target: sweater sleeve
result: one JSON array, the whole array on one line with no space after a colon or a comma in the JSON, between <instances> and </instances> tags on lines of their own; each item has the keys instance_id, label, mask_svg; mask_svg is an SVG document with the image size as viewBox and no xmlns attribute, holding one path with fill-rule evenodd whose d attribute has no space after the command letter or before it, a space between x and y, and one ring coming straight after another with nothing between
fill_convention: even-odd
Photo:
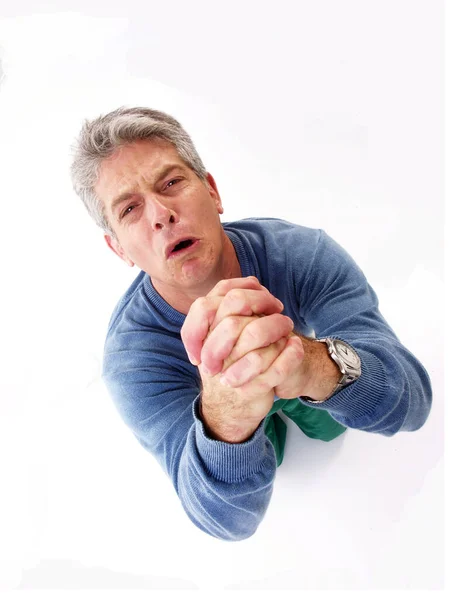
<instances>
[{"instance_id":1,"label":"sweater sleeve","mask_svg":"<svg viewBox=\"0 0 463 600\"><path fill-rule=\"evenodd\" d=\"M244 443L232 444L208 438L198 414L200 391L193 367L185 365L178 357L177 342L164 335L158 351L153 351L153 347L159 344L159 336L144 332L126 331L107 342L103 378L112 398L123 419L143 447L155 457L172 481L183 508L192 522L203 531L221 540L236 541L252 536L265 514L271 497L276 469L276 460L273 447L264 433L264 420L251 438ZM169 345L173 343L177 350L170 352Z\"/></svg>"},{"instance_id":2,"label":"sweater sleeve","mask_svg":"<svg viewBox=\"0 0 463 600\"><path fill-rule=\"evenodd\" d=\"M294 269L294 280L300 304L299 311L305 327L312 327L317 337L334 337L347 342L356 350L361 360L361 375L358 380L336 393L321 405L302 400L303 404L328 411L330 415L344 426L389 436L401 431L414 431L423 426L430 412L432 401L432 393L430 379L424 367L410 351L405 348L379 311L377 295L367 281L361 270L347 252L324 232L319 230L318 243L309 269L302 275L300 270Z\"/></svg>"}]
</instances>

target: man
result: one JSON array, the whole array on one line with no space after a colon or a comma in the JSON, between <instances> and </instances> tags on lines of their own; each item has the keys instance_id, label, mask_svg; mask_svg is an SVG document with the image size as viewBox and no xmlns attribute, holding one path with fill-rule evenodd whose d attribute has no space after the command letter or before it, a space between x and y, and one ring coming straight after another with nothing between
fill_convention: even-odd
<instances>
[{"instance_id":1,"label":"man","mask_svg":"<svg viewBox=\"0 0 463 600\"><path fill-rule=\"evenodd\" d=\"M223 207L215 180L205 169L190 138L175 119L163 113L144 108L121 108L84 125L75 151L72 174L74 188L99 226L104 229L107 246L129 265L142 270L119 302L110 320L104 354L103 377L121 416L142 445L155 456L172 480L187 515L202 531L225 540L241 540L253 534L262 520L270 500L276 469L283 457L284 429L275 412L281 407L307 435L330 441L349 427L388 436L420 428L428 417L432 399L430 380L424 368L400 342L380 313L376 295L351 257L323 232L276 219L251 219L221 224Z\"/></svg>"}]
</instances>

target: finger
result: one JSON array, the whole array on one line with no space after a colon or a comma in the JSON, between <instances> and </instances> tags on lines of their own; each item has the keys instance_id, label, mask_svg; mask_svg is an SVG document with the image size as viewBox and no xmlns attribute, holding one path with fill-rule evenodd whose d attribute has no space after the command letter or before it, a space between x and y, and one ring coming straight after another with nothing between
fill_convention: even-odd
<instances>
[{"instance_id":1,"label":"finger","mask_svg":"<svg viewBox=\"0 0 463 600\"><path fill-rule=\"evenodd\" d=\"M227 369L234 363L251 351L268 346L291 333L294 325L290 318L279 314L259 317L254 316L250 317L233 316L227 317L211 332L204 343L201 355L201 361L212 376L221 371L223 367Z\"/></svg>"},{"instance_id":2,"label":"finger","mask_svg":"<svg viewBox=\"0 0 463 600\"><path fill-rule=\"evenodd\" d=\"M243 331L249 323L260 318L256 316L230 316L221 321L217 327L207 337L203 345L200 358L202 367L205 373L211 376L215 375L221 371L223 366L223 362L230 354Z\"/></svg>"},{"instance_id":3,"label":"finger","mask_svg":"<svg viewBox=\"0 0 463 600\"><path fill-rule=\"evenodd\" d=\"M289 317L279 314L272 314L274 315L263 316L250 322L243 330L232 350L227 360L227 367L235 362L252 350L267 346L275 342L292 334L294 323Z\"/></svg>"},{"instance_id":4,"label":"finger","mask_svg":"<svg viewBox=\"0 0 463 600\"><path fill-rule=\"evenodd\" d=\"M213 296L224 296L231 290L236 288L247 289L260 289L263 287L260 283L257 278L253 276L243 278L239 278L225 279L218 282L207 295L208 297Z\"/></svg>"},{"instance_id":5,"label":"finger","mask_svg":"<svg viewBox=\"0 0 463 600\"><path fill-rule=\"evenodd\" d=\"M274 388L288 380L291 375L304 359L304 349L301 340L296 336L290 336L285 348L271 365L265 374L264 374L266 382Z\"/></svg>"},{"instance_id":6,"label":"finger","mask_svg":"<svg viewBox=\"0 0 463 600\"><path fill-rule=\"evenodd\" d=\"M201 297L194 301L190 308L180 332L186 351L190 360L193 364L198 365L201 359L201 350L204 342L222 299L221 297Z\"/></svg>"},{"instance_id":7,"label":"finger","mask_svg":"<svg viewBox=\"0 0 463 600\"><path fill-rule=\"evenodd\" d=\"M260 375L268 370L273 361L275 361L279 353L281 353L287 344L287 338L282 338L271 345L264 348L259 348L248 353L235 363L220 377L220 381L223 385L227 385L234 388L239 387L253 380Z\"/></svg>"},{"instance_id":8,"label":"finger","mask_svg":"<svg viewBox=\"0 0 463 600\"><path fill-rule=\"evenodd\" d=\"M241 386L232 386L235 390L239 390L241 394L245 396L255 394L261 394L266 393L271 389L275 388L289 378L294 371L295 368L299 366L303 359L304 355L303 347L300 339L295 336L288 339L284 348L276 357L270 365L268 369L250 381Z\"/></svg>"},{"instance_id":9,"label":"finger","mask_svg":"<svg viewBox=\"0 0 463 600\"><path fill-rule=\"evenodd\" d=\"M200 361L200 355L203 342L207 335L215 315L217 308L225 295L231 290L237 288L242 288L265 289L261 285L256 277L252 276L244 278L236 278L223 280L217 283L211 291L204 297L195 300L190 308L181 331L181 337L190 360L193 364L198 365Z\"/></svg>"},{"instance_id":10,"label":"finger","mask_svg":"<svg viewBox=\"0 0 463 600\"><path fill-rule=\"evenodd\" d=\"M218 323L228 316L233 315L242 315L247 316L255 314L257 315L264 314L268 315L281 312L284 307L280 300L279 300L264 288L260 290L235 289L229 291L222 300L216 314L211 326L211 330L214 330Z\"/></svg>"}]
</instances>

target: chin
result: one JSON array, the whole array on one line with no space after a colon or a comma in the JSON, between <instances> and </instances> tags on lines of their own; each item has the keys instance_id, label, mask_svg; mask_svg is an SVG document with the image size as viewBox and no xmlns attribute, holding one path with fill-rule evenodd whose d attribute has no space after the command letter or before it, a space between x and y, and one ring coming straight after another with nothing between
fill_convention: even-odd
<instances>
[{"instance_id":1,"label":"chin","mask_svg":"<svg viewBox=\"0 0 463 600\"><path fill-rule=\"evenodd\" d=\"M179 283L184 286L192 287L196 286L201 285L208 282L211 278L211 270L202 268L194 268L182 269L182 273L179 279Z\"/></svg>"}]
</instances>

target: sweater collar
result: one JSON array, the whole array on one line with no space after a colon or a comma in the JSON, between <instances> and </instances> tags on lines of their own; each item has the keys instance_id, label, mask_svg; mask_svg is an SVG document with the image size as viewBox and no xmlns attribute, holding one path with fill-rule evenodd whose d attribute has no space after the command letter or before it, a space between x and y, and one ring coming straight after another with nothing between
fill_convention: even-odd
<instances>
[{"instance_id":1,"label":"sweater collar","mask_svg":"<svg viewBox=\"0 0 463 600\"><path fill-rule=\"evenodd\" d=\"M171 322L182 325L186 316L171 306L157 291L154 287L149 275L145 273L143 284L144 290L149 300L155 309ZM234 247L240 266L242 277L247 277L252 275L259 276L251 268L252 262L241 239L235 231L227 230L225 227L228 224L224 223L224 228L226 234L232 243Z\"/></svg>"}]
</instances>

